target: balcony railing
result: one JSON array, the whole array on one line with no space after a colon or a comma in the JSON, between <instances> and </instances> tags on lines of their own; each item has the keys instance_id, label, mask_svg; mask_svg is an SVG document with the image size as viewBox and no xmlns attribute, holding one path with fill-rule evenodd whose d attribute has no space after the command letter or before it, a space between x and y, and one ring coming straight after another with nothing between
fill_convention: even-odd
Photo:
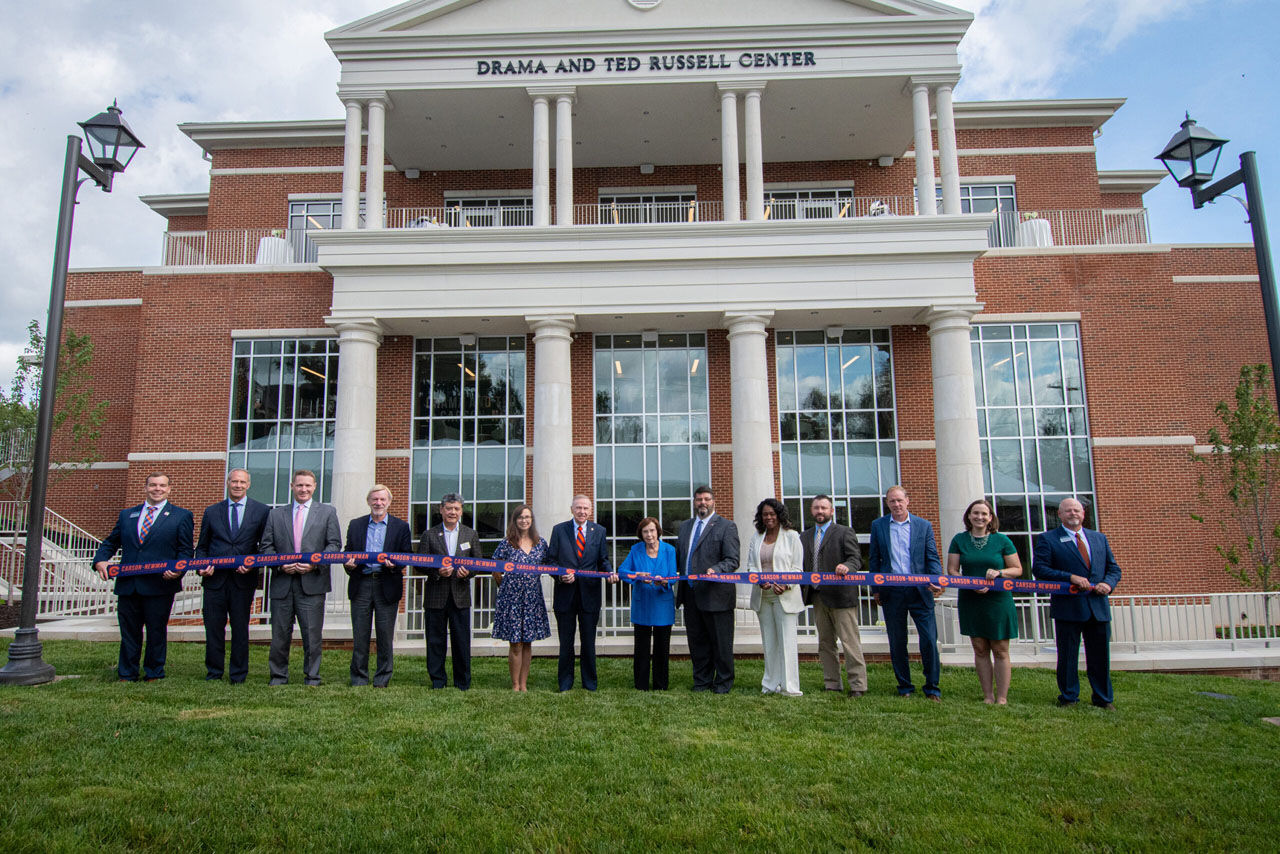
<instances>
[{"instance_id":1,"label":"balcony railing","mask_svg":"<svg viewBox=\"0 0 1280 854\"><path fill-rule=\"evenodd\" d=\"M1140 208L1116 210L1094 209L1066 210L999 211L989 233L989 246L994 247L1028 247L1144 244L1150 242L1148 212Z\"/></svg>"},{"instance_id":2,"label":"balcony railing","mask_svg":"<svg viewBox=\"0 0 1280 854\"><path fill-rule=\"evenodd\" d=\"M1094 246L1141 244L1150 242L1148 214L1145 209L1105 210L1101 209L1031 211L1000 211L989 230L990 247ZM172 232L165 233L161 262L168 266L213 265L279 265L317 262L317 248L304 230L262 228ZM708 223L723 220L723 207L720 201L580 204L573 207L574 226L641 226L649 224ZM532 208L519 206L495 208L455 206L392 208L386 212L388 229L513 228L533 226ZM765 214L768 221L815 221L886 216L906 216L914 214L913 197L882 196L816 200L808 199L766 200Z\"/></svg>"}]
</instances>

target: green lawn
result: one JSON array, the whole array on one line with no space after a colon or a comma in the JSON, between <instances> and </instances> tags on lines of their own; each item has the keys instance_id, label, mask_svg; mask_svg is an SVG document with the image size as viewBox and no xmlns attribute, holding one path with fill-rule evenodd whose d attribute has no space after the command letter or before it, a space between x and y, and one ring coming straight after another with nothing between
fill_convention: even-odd
<instances>
[{"instance_id":1,"label":"green lawn","mask_svg":"<svg viewBox=\"0 0 1280 854\"><path fill-rule=\"evenodd\" d=\"M690 693L689 663L674 663L670 693L644 694L630 689L630 659L602 660L600 692L554 694L554 660L536 659L527 696L508 691L505 659L476 659L472 691L429 691L422 657L401 658L389 690L346 687L347 652L325 651L322 688L266 686L266 648L253 647L250 684L204 683L201 645L170 644L169 678L156 684L114 682L115 644L49 642L44 657L70 679L37 688L0 688L0 851L264 850L836 850L1276 850L1280 845L1280 729L1260 719L1280 715L1280 685L1218 677L1115 674L1118 711L1057 708L1051 671L1015 671L1010 708L983 706L972 670L944 669L942 705L895 697L889 665L872 665L870 695L857 701L823 693L817 664L802 664L803 699L759 695L760 661L740 661L737 690L728 697ZM1226 700L1200 696L1201 690L1234 695Z\"/></svg>"}]
</instances>

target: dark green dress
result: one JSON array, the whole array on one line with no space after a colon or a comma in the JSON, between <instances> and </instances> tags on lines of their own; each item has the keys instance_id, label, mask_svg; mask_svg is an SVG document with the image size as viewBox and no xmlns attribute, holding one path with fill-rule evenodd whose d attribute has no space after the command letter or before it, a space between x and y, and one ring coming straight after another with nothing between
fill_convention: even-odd
<instances>
[{"instance_id":1,"label":"dark green dress","mask_svg":"<svg viewBox=\"0 0 1280 854\"><path fill-rule=\"evenodd\" d=\"M992 590L985 594L970 590L960 589L958 599L960 630L963 635L994 640L1014 638L1018 636L1016 611L1011 592ZM962 532L953 537L948 552L960 556L961 575L985 577L988 569L1004 570L1004 556L1017 553L1015 547L1009 538L997 532L990 533L983 549L975 549L970 533Z\"/></svg>"}]
</instances>

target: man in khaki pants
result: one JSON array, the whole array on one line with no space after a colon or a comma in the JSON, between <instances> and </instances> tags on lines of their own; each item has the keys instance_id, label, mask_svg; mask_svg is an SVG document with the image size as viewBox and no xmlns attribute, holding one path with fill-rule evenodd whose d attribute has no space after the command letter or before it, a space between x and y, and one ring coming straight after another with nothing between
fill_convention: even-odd
<instances>
[{"instance_id":1,"label":"man in khaki pants","mask_svg":"<svg viewBox=\"0 0 1280 854\"><path fill-rule=\"evenodd\" d=\"M863 696L868 688L865 659L862 652L858 623L858 604L859 588L851 585L805 585L803 589L805 603L812 605L819 638L819 656L823 672L824 688L829 691L842 691L839 655L836 648L837 637L843 648L850 696L856 698ZM813 524L801 534L804 572L835 573L841 575L859 571L862 563L859 545L853 529L833 522L833 502L829 496L819 495L812 500L810 510Z\"/></svg>"}]
</instances>

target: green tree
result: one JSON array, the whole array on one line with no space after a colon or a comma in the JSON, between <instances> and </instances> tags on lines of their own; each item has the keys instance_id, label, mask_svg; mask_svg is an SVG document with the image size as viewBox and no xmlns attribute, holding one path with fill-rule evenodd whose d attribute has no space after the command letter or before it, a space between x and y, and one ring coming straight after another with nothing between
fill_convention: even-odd
<instances>
[{"instance_id":1,"label":"green tree","mask_svg":"<svg viewBox=\"0 0 1280 854\"><path fill-rule=\"evenodd\" d=\"M97 401L90 371L94 348L89 334L81 335L68 328L60 351L53 430L55 446L51 461L58 464L49 474L56 477L101 460L98 445L108 405L106 400ZM45 340L37 320L28 324L28 344L26 352L19 356L9 393L0 391L0 497L15 501L23 509L29 500L33 479L34 435L37 422ZM19 531L14 529L9 554L17 554Z\"/></svg>"},{"instance_id":2,"label":"green tree","mask_svg":"<svg viewBox=\"0 0 1280 854\"><path fill-rule=\"evenodd\" d=\"M1272 636L1271 602L1280 587L1280 522L1272 508L1273 491L1280 486L1280 425L1267 366L1261 363L1242 366L1233 402L1219 402L1214 410L1222 425L1213 427L1207 433L1212 452L1201 458L1228 501L1210 500L1204 471L1200 478L1201 500L1216 509L1216 521L1227 542L1215 546L1228 574L1243 586L1264 593L1264 634ZM1197 521L1206 522L1204 515L1192 514Z\"/></svg>"}]
</instances>

